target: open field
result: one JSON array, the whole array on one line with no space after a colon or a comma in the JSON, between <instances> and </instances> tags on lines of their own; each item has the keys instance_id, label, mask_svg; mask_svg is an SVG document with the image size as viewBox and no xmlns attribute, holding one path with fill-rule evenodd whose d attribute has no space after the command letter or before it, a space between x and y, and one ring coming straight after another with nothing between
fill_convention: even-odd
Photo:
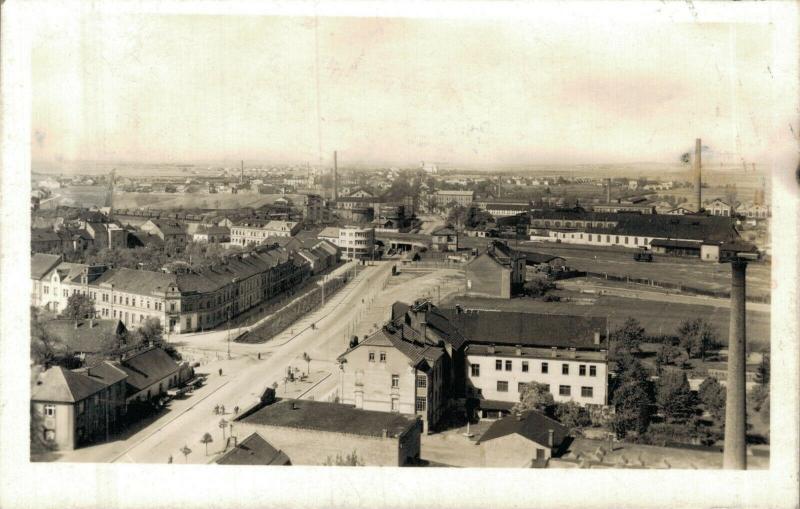
<instances>
[{"instance_id":1,"label":"open field","mask_svg":"<svg viewBox=\"0 0 800 509\"><path fill-rule=\"evenodd\" d=\"M642 323L649 335L673 334L685 318L703 318L711 322L716 328L722 343L727 343L729 327L729 312L728 308L709 305L685 304L645 300L605 295L588 297L584 294L561 290L554 294L581 300L573 302L548 302L527 298L519 298L508 300L479 298L460 296L446 299L443 306L459 304L465 307L485 309L497 309L535 313L608 317L610 329L618 328L629 317L634 317ZM770 338L770 313L747 311L747 327L748 341L756 343L767 343Z\"/></svg>"},{"instance_id":2,"label":"open field","mask_svg":"<svg viewBox=\"0 0 800 509\"><path fill-rule=\"evenodd\" d=\"M144 208L163 209L229 209L243 207L251 207L256 208L272 203L283 195L275 194L215 194L193 193L189 194L167 193L127 193L115 192L113 196L114 209ZM70 186L55 190L53 194L61 196L50 203L49 207L52 208L58 205L87 207L104 205L106 186ZM299 195L284 195L287 199L297 202Z\"/></svg>"}]
</instances>

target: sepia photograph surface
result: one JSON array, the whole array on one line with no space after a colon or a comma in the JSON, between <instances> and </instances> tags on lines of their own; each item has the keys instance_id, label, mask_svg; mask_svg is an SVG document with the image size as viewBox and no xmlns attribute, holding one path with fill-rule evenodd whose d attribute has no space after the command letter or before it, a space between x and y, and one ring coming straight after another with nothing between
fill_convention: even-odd
<instances>
[{"instance_id":1,"label":"sepia photograph surface","mask_svg":"<svg viewBox=\"0 0 800 509\"><path fill-rule=\"evenodd\" d=\"M13 19L23 20L27 93L9 110L25 127L4 142L4 218L3 264L4 342L4 386L13 371L18 402L3 408L3 423L12 413L15 454L3 453L4 473L21 461L28 483L81 483L69 472L85 472L91 487L81 496L60 492L71 506L198 506L505 506L532 500L558 506L797 506L797 39L784 17L798 14L791 4L677 3L579 4L444 4L394 11L371 4L257 6L253 4L66 4L50 9L34 2L14 4ZM632 486L633 500L608 481L641 477L672 484L667 495ZM121 499L138 477L171 498ZM269 483L271 496L241 498L244 480ZM573 484L601 494L583 505L564 492ZM7 482L2 490L13 504L40 504ZM430 485L449 494L430 503ZM708 489L681 482L707 478ZM734 489L734 499L712 497ZM61 506L53 495L42 506Z\"/></svg>"}]
</instances>

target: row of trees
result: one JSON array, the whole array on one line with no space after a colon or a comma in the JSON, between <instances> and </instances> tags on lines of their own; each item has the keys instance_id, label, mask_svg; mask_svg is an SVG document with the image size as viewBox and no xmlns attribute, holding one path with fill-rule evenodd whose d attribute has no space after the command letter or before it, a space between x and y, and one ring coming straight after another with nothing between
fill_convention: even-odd
<instances>
[{"instance_id":1,"label":"row of trees","mask_svg":"<svg viewBox=\"0 0 800 509\"><path fill-rule=\"evenodd\" d=\"M126 248L104 248L99 250L93 247L88 249L84 254L84 262L90 264L102 264L120 268L139 269L143 270L158 271L171 264L184 264L188 267L197 268L220 262L225 255L241 251L241 247L233 246L227 247L214 243L197 243L191 242L184 245L169 240L162 245L151 244L144 247Z\"/></svg>"}]
</instances>

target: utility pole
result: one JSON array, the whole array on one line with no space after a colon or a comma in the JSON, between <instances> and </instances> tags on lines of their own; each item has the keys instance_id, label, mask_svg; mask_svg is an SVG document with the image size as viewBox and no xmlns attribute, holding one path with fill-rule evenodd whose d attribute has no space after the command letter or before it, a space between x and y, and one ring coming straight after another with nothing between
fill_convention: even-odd
<instances>
[{"instance_id":1,"label":"utility pole","mask_svg":"<svg viewBox=\"0 0 800 509\"><path fill-rule=\"evenodd\" d=\"M227 357L230 361L231 358L230 347L230 342L231 322L230 324L231 318L231 311L229 307L228 310L228 317L227 338Z\"/></svg>"}]
</instances>

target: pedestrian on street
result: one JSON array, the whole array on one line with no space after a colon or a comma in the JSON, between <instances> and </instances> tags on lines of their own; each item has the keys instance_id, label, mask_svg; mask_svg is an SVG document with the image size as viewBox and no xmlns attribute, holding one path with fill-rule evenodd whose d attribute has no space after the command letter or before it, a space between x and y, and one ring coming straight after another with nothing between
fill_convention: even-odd
<instances>
[{"instance_id":1,"label":"pedestrian on street","mask_svg":"<svg viewBox=\"0 0 800 509\"><path fill-rule=\"evenodd\" d=\"M238 415L239 409L239 408L240 407L236 406L235 405L234 410L235 415Z\"/></svg>"},{"instance_id":2,"label":"pedestrian on street","mask_svg":"<svg viewBox=\"0 0 800 509\"><path fill-rule=\"evenodd\" d=\"M220 408L221 414L225 415L225 409L224 405L221 405Z\"/></svg>"},{"instance_id":3,"label":"pedestrian on street","mask_svg":"<svg viewBox=\"0 0 800 509\"><path fill-rule=\"evenodd\" d=\"M219 414L219 405L216 405L214 408L214 414L217 415Z\"/></svg>"},{"instance_id":4,"label":"pedestrian on street","mask_svg":"<svg viewBox=\"0 0 800 509\"><path fill-rule=\"evenodd\" d=\"M173 457L171 454L168 459L168 464L172 464L173 462Z\"/></svg>"},{"instance_id":5,"label":"pedestrian on street","mask_svg":"<svg viewBox=\"0 0 800 509\"><path fill-rule=\"evenodd\" d=\"M222 376L223 372L223 371L220 367L219 372L219 376Z\"/></svg>"}]
</instances>

